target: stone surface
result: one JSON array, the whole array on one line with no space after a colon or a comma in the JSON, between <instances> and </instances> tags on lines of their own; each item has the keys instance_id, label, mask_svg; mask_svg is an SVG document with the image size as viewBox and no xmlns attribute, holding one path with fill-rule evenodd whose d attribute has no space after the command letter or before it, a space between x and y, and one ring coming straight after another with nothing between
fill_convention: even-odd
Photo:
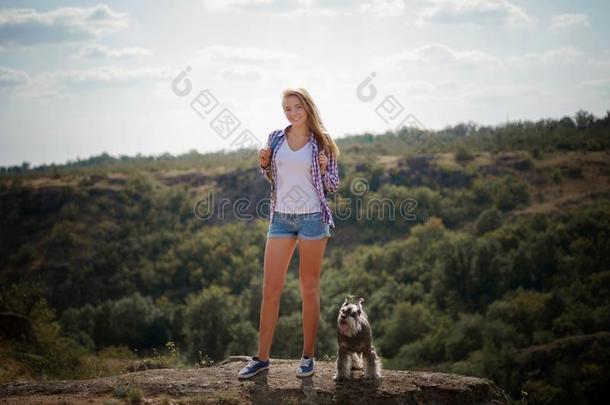
<instances>
[{"instance_id":1,"label":"stone surface","mask_svg":"<svg viewBox=\"0 0 610 405\"><path fill-rule=\"evenodd\" d=\"M0 386L0 402L15 403L103 403L122 391L129 385L139 387L143 392L143 403L230 403L279 404L286 403L301 404L455 404L508 404L509 400L505 393L491 381L473 377L442 373L382 370L384 378L380 381L364 380L362 371L355 370L351 381L333 382L334 362L316 361L316 374L312 377L301 379L296 377L295 372L298 360L272 359L271 369L248 380L238 380L237 373L246 363L248 358L244 356L234 356L212 367L193 369L160 369L129 373L116 376L84 380L65 380L14 382Z\"/></svg>"}]
</instances>

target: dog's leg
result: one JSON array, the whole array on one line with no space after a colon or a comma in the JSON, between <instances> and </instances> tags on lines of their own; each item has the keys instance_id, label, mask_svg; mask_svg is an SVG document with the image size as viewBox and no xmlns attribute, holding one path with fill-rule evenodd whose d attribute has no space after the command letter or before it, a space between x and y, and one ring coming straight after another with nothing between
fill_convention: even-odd
<instances>
[{"instance_id":1,"label":"dog's leg","mask_svg":"<svg viewBox=\"0 0 610 405\"><path fill-rule=\"evenodd\" d=\"M358 370L362 370L363 368L362 354L361 353L353 352L351 355L352 365L352 369Z\"/></svg>"},{"instance_id":2,"label":"dog's leg","mask_svg":"<svg viewBox=\"0 0 610 405\"><path fill-rule=\"evenodd\" d=\"M351 375L350 364L350 354L346 350L339 348L337 354L336 371L336 375L332 378L335 380L343 380L350 379Z\"/></svg>"},{"instance_id":3,"label":"dog's leg","mask_svg":"<svg viewBox=\"0 0 610 405\"><path fill-rule=\"evenodd\" d=\"M374 347L372 346L371 345L371 349L374 354L375 358L375 374L374 374L376 379L382 379L383 377L381 373L382 366L382 362L380 357L377 354Z\"/></svg>"},{"instance_id":4,"label":"dog's leg","mask_svg":"<svg viewBox=\"0 0 610 405\"><path fill-rule=\"evenodd\" d=\"M381 362L373 346L369 346L371 347L363 352L364 372L364 378L381 379Z\"/></svg>"}]
</instances>

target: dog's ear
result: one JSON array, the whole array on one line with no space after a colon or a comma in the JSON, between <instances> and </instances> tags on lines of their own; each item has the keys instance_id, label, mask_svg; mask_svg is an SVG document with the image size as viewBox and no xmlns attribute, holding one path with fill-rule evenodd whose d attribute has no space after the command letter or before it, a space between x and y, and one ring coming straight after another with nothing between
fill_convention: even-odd
<instances>
[{"instance_id":1,"label":"dog's ear","mask_svg":"<svg viewBox=\"0 0 610 405\"><path fill-rule=\"evenodd\" d=\"M343 302L342 306L344 306L348 305L348 297L346 297L344 302Z\"/></svg>"},{"instance_id":2,"label":"dog's ear","mask_svg":"<svg viewBox=\"0 0 610 405\"><path fill-rule=\"evenodd\" d=\"M364 302L364 298L359 298L358 302L357 304L360 310L362 310L362 303Z\"/></svg>"}]
</instances>

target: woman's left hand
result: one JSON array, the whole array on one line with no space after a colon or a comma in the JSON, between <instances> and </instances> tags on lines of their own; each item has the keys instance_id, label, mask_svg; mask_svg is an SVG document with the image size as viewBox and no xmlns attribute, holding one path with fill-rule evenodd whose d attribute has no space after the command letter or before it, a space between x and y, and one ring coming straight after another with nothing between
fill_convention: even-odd
<instances>
[{"instance_id":1,"label":"woman's left hand","mask_svg":"<svg viewBox=\"0 0 610 405\"><path fill-rule=\"evenodd\" d=\"M320 152L319 155L319 159L320 171L322 175L326 172L327 165L328 163L328 159L325 154L324 152Z\"/></svg>"}]
</instances>

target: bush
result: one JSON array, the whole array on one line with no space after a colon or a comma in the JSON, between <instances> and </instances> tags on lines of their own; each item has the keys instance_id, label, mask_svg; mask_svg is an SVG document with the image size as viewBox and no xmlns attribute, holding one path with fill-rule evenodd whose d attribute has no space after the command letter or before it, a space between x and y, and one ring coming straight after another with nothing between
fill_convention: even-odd
<instances>
[{"instance_id":1,"label":"bush","mask_svg":"<svg viewBox=\"0 0 610 405\"><path fill-rule=\"evenodd\" d=\"M475 226L477 235L482 235L486 233L494 230L498 228L502 225L502 213L498 210L494 208L490 208L482 212L479 216L476 222Z\"/></svg>"},{"instance_id":2,"label":"bush","mask_svg":"<svg viewBox=\"0 0 610 405\"><path fill-rule=\"evenodd\" d=\"M510 175L502 179L499 183L498 181L495 196L495 206L503 211L508 211L518 207L529 203L529 193L528 184L523 180L514 176Z\"/></svg>"},{"instance_id":3,"label":"bush","mask_svg":"<svg viewBox=\"0 0 610 405\"><path fill-rule=\"evenodd\" d=\"M0 312L9 311L28 320L31 329L28 333L29 337L6 341L12 350L14 359L27 365L35 376L46 375L62 378L70 378L79 377L83 371L83 364L82 357L86 353L85 349L72 339L61 336L59 325L56 321L55 311L43 297L44 293L40 285L34 283L30 284L14 284L9 288L0 290Z\"/></svg>"},{"instance_id":4,"label":"bush","mask_svg":"<svg viewBox=\"0 0 610 405\"><path fill-rule=\"evenodd\" d=\"M460 144L454 154L454 156L455 160L461 163L471 160L475 157L473 155L465 146L461 145Z\"/></svg>"}]
</instances>

